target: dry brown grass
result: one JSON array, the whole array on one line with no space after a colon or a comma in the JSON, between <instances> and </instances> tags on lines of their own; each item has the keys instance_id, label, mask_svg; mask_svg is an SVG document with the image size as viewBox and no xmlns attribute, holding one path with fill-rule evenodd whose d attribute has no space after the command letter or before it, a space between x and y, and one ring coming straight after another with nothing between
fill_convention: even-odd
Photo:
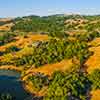
<instances>
[{"instance_id":1,"label":"dry brown grass","mask_svg":"<svg viewBox=\"0 0 100 100\"><path fill-rule=\"evenodd\" d=\"M93 52L93 55L89 57L90 58L86 61L85 65L87 66L87 72L90 73L95 69L98 69L96 68L100 69L100 38L97 38L93 40L93 41L89 43L87 43L93 47L90 47L89 50Z\"/></svg>"},{"instance_id":2,"label":"dry brown grass","mask_svg":"<svg viewBox=\"0 0 100 100\"><path fill-rule=\"evenodd\" d=\"M100 89L98 90L92 91L91 94L92 95L91 100L100 100Z\"/></svg>"},{"instance_id":3,"label":"dry brown grass","mask_svg":"<svg viewBox=\"0 0 100 100\"><path fill-rule=\"evenodd\" d=\"M10 65L6 65L4 66L0 66L0 70L3 70L1 69L6 70L10 70L21 71L19 72L23 71L23 68L22 67L18 67Z\"/></svg>"},{"instance_id":4,"label":"dry brown grass","mask_svg":"<svg viewBox=\"0 0 100 100\"><path fill-rule=\"evenodd\" d=\"M2 30L9 31L14 24L12 23L8 23L10 24L7 24L0 26L0 30Z\"/></svg>"},{"instance_id":5,"label":"dry brown grass","mask_svg":"<svg viewBox=\"0 0 100 100\"><path fill-rule=\"evenodd\" d=\"M25 90L34 95L35 93L35 96L44 96L47 91L47 87L44 87L39 91L34 87L32 82L30 81L27 82L29 83L25 83L23 87L24 87Z\"/></svg>"},{"instance_id":6,"label":"dry brown grass","mask_svg":"<svg viewBox=\"0 0 100 100\"><path fill-rule=\"evenodd\" d=\"M18 40L16 44L19 46L23 46L22 47L32 43L33 41L37 41L40 40L38 41L47 40L48 39L48 35L28 35L28 38L22 38L24 37L20 38L19 42Z\"/></svg>"},{"instance_id":7,"label":"dry brown grass","mask_svg":"<svg viewBox=\"0 0 100 100\"><path fill-rule=\"evenodd\" d=\"M34 41L39 41L37 40L42 41L43 41L48 39L48 35L28 35L28 38L20 37L20 38L18 37L14 38L18 40L16 42L12 42L7 44L3 46L0 46L0 51L4 51L11 46L15 46L22 47L26 46L30 44Z\"/></svg>"},{"instance_id":8,"label":"dry brown grass","mask_svg":"<svg viewBox=\"0 0 100 100\"><path fill-rule=\"evenodd\" d=\"M4 22L11 21L13 19L11 18L0 18L0 21Z\"/></svg>"},{"instance_id":9,"label":"dry brown grass","mask_svg":"<svg viewBox=\"0 0 100 100\"><path fill-rule=\"evenodd\" d=\"M39 72L44 74L45 75L51 76L53 73L53 72L57 71L61 70L59 71L64 71L70 69L72 65L73 64L71 59L69 60L63 60L60 62L52 64L48 64L40 67L39 68L35 68L27 70L24 77L22 77L22 80L26 82L24 85L24 88L31 93L36 95L39 96L44 96L47 91L47 87L42 87L44 88L39 91L37 91L35 87L33 85L31 81L28 81L28 84L26 81L28 77L33 75Z\"/></svg>"},{"instance_id":10,"label":"dry brown grass","mask_svg":"<svg viewBox=\"0 0 100 100\"><path fill-rule=\"evenodd\" d=\"M90 52L91 50L94 54L91 56L89 58L86 62L85 64L87 67L87 72L89 72L89 73L93 71L95 69L99 68L100 70L100 46L96 47L94 47L90 48Z\"/></svg>"},{"instance_id":11,"label":"dry brown grass","mask_svg":"<svg viewBox=\"0 0 100 100\"><path fill-rule=\"evenodd\" d=\"M71 36L78 34L82 34L82 35L87 33L87 31L83 29L78 29L70 31L65 31L65 33L70 35Z\"/></svg>"},{"instance_id":12,"label":"dry brown grass","mask_svg":"<svg viewBox=\"0 0 100 100\"><path fill-rule=\"evenodd\" d=\"M13 46L17 43L14 42L10 42L12 43L9 43L3 46L0 46L0 51L4 51L11 46Z\"/></svg>"},{"instance_id":13,"label":"dry brown grass","mask_svg":"<svg viewBox=\"0 0 100 100\"><path fill-rule=\"evenodd\" d=\"M53 64L49 64L42 66L38 68L33 68L32 70L32 68L28 70L27 70L25 74L26 74L23 78L23 80L27 80L27 78L35 73L38 73L39 72L44 74L45 75L51 76L53 73L53 72L57 71L61 70L59 71L64 71L70 68L73 64L71 59L69 60L63 60L60 62L55 63Z\"/></svg>"},{"instance_id":14,"label":"dry brown grass","mask_svg":"<svg viewBox=\"0 0 100 100\"><path fill-rule=\"evenodd\" d=\"M94 47L100 46L100 38L97 38L95 39L91 42L88 44Z\"/></svg>"}]
</instances>

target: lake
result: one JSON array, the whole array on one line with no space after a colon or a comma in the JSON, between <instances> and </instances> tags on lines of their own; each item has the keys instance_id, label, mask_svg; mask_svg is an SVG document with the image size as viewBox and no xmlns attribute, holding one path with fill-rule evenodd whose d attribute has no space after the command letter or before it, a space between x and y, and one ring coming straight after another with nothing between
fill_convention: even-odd
<instances>
[{"instance_id":1,"label":"lake","mask_svg":"<svg viewBox=\"0 0 100 100\"><path fill-rule=\"evenodd\" d=\"M0 93L9 93L15 97L16 99L14 100L26 100L26 98L28 98L30 96L24 89L22 85L22 83L19 79L20 77L20 73L15 71L5 70L0 70Z\"/></svg>"}]
</instances>

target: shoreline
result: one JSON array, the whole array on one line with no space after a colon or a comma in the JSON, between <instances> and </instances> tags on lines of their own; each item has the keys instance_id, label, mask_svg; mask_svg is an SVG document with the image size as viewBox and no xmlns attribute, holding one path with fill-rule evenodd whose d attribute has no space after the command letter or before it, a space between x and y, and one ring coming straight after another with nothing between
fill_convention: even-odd
<instances>
[{"instance_id":1,"label":"shoreline","mask_svg":"<svg viewBox=\"0 0 100 100\"><path fill-rule=\"evenodd\" d=\"M9 65L3 65L5 66L0 66L0 70L14 70L20 72L24 71L23 70L23 68L19 67L19 68L15 66Z\"/></svg>"},{"instance_id":2,"label":"shoreline","mask_svg":"<svg viewBox=\"0 0 100 100\"><path fill-rule=\"evenodd\" d=\"M22 74L23 68L18 68L14 66L9 65L11 66L6 65L8 66L2 66L1 65L0 70L7 70L19 72ZM30 85L28 84L26 84L26 80L23 80L22 76L20 76L19 79L21 82L23 89L28 93L34 96L35 95L32 91L27 88L27 85Z\"/></svg>"}]
</instances>

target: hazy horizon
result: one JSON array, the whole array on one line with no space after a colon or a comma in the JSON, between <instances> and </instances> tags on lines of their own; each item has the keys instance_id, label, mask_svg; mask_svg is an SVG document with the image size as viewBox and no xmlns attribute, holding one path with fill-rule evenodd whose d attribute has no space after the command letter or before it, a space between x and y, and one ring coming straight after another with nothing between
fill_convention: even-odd
<instances>
[{"instance_id":1,"label":"hazy horizon","mask_svg":"<svg viewBox=\"0 0 100 100\"><path fill-rule=\"evenodd\" d=\"M50 15L59 14L73 14L90 15L99 15L100 13L100 5L99 7L100 1L98 0L83 0L85 1L79 0L69 0L71 1L67 0L3 0L1 1L0 2L0 18L13 17L11 18L16 17L18 17L32 15L46 16Z\"/></svg>"}]
</instances>

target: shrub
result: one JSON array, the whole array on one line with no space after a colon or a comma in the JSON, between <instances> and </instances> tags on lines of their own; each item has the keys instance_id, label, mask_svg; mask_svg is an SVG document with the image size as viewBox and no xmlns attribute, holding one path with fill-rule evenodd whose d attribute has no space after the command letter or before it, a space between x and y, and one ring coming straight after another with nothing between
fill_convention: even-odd
<instances>
[{"instance_id":1,"label":"shrub","mask_svg":"<svg viewBox=\"0 0 100 100\"><path fill-rule=\"evenodd\" d=\"M41 42L37 45L32 47L28 47L28 48L32 48L34 49L30 52L32 52L30 55L30 53L26 55L24 55L21 57L15 58L11 60L13 60L13 64L17 66L22 65L30 65L30 66L34 64L36 68L37 67L38 67L42 65L47 64L58 62L64 59L70 59L74 57L75 57L79 60L82 65L84 61L90 56L90 51L89 53L88 47L86 43L86 42L81 41L77 40L71 41L72 40L59 39L55 38L57 39L52 39L42 42Z\"/></svg>"},{"instance_id":2,"label":"shrub","mask_svg":"<svg viewBox=\"0 0 100 100\"><path fill-rule=\"evenodd\" d=\"M49 84L48 91L47 89L47 94L45 95L44 100L86 100L86 96L87 98L86 94L88 90L90 87L90 83L85 73L81 73L73 72L72 73L66 72L67 73L59 72L55 72L52 77L51 82Z\"/></svg>"},{"instance_id":3,"label":"shrub","mask_svg":"<svg viewBox=\"0 0 100 100\"><path fill-rule=\"evenodd\" d=\"M42 74L37 73L37 74L29 77L29 80L32 82L34 87L39 91L45 86L48 85L49 82L48 77Z\"/></svg>"},{"instance_id":4,"label":"shrub","mask_svg":"<svg viewBox=\"0 0 100 100\"><path fill-rule=\"evenodd\" d=\"M100 89L100 69L95 69L89 76L89 80L91 81L92 85L92 89Z\"/></svg>"},{"instance_id":5,"label":"shrub","mask_svg":"<svg viewBox=\"0 0 100 100\"><path fill-rule=\"evenodd\" d=\"M4 32L0 34L0 46L10 42L14 40L15 35L14 34L9 32L5 32L4 34Z\"/></svg>"},{"instance_id":6,"label":"shrub","mask_svg":"<svg viewBox=\"0 0 100 100\"><path fill-rule=\"evenodd\" d=\"M11 47L7 48L5 52L8 53L15 52L20 50L18 47L14 46L9 46Z\"/></svg>"}]
</instances>

